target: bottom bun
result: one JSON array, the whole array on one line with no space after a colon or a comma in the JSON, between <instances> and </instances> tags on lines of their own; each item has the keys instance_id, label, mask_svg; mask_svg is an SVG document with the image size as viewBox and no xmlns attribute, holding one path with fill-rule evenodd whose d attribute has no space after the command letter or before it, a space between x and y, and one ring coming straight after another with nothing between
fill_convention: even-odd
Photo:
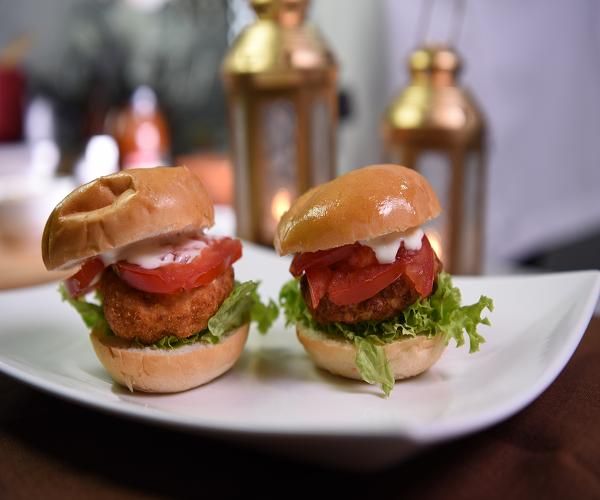
<instances>
[{"instance_id":1,"label":"bottom bun","mask_svg":"<svg viewBox=\"0 0 600 500\"><path fill-rule=\"evenodd\" d=\"M215 345L203 342L197 342L178 349L163 350L152 347L141 348L136 342L126 340L116 336L107 336L93 329L90 337L94 350L100 361L116 382L134 391L161 393L170 393L184 391L209 382L230 369L241 354L247 338L249 327L249 323L224 334L221 342Z\"/></svg>"},{"instance_id":2,"label":"bottom bun","mask_svg":"<svg viewBox=\"0 0 600 500\"><path fill-rule=\"evenodd\" d=\"M299 322L296 326L298 338L316 365L334 374L353 379L362 380L355 363L358 350L353 342L343 338L311 329ZM430 340L425 336L419 336L404 340L399 339L383 346L395 380L402 379L420 374L434 365L441 357L447 347L444 342L444 335L440 333Z\"/></svg>"}]
</instances>

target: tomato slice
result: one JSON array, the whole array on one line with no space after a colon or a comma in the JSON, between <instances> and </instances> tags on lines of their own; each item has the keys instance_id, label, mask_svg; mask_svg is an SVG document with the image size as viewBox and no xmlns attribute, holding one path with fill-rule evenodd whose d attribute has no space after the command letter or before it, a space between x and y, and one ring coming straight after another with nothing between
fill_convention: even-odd
<instances>
[{"instance_id":1,"label":"tomato slice","mask_svg":"<svg viewBox=\"0 0 600 500\"><path fill-rule=\"evenodd\" d=\"M347 259L351 256L354 251L362 246L358 243L335 248L313 252L304 252L296 255L290 267L291 274L295 277L299 277L308 269L328 266Z\"/></svg>"},{"instance_id":2,"label":"tomato slice","mask_svg":"<svg viewBox=\"0 0 600 500\"><path fill-rule=\"evenodd\" d=\"M379 264L375 252L371 247L360 245L359 248L355 249L352 254L348 259L347 262L349 266L357 268L364 267L375 264Z\"/></svg>"},{"instance_id":3,"label":"tomato slice","mask_svg":"<svg viewBox=\"0 0 600 500\"><path fill-rule=\"evenodd\" d=\"M343 260L321 267L317 264L313 265L311 258L314 254L303 259L298 269L302 266L306 269L306 276L310 286L313 307L317 307L319 302L327 291L329 298L336 305L341 306L360 302L373 296L400 277L404 272L415 284L416 290L424 297L431 293L434 278L433 273L434 268L433 253L428 237L423 236L421 250L407 250L402 243L397 253L395 262L388 264L379 264L372 249L358 244L348 245L350 254L346 252L338 252L336 254L345 256ZM320 263L329 261L321 255L315 259Z\"/></svg>"},{"instance_id":4,"label":"tomato slice","mask_svg":"<svg viewBox=\"0 0 600 500\"><path fill-rule=\"evenodd\" d=\"M373 296L396 280L404 273L412 280L417 291L423 297L430 295L433 284L433 252L428 239L424 236L422 242L421 250L407 250L402 243L393 264L375 264L364 267L358 267L350 272L335 272L328 288L329 298L334 304L341 306L360 302Z\"/></svg>"},{"instance_id":5,"label":"tomato slice","mask_svg":"<svg viewBox=\"0 0 600 500\"><path fill-rule=\"evenodd\" d=\"M333 272L327 267L319 267L315 268L309 268L306 272L307 279L310 286L311 295L313 307L316 308L327 291L333 275Z\"/></svg>"},{"instance_id":6,"label":"tomato slice","mask_svg":"<svg viewBox=\"0 0 600 500\"><path fill-rule=\"evenodd\" d=\"M401 259L397 259L394 263L382 265L377 264L361 268L357 268L354 272L344 273L339 271L335 273L328 288L329 298L336 305L341 306L360 302L373 296L397 279L403 273L405 266L405 262Z\"/></svg>"},{"instance_id":7,"label":"tomato slice","mask_svg":"<svg viewBox=\"0 0 600 500\"><path fill-rule=\"evenodd\" d=\"M69 295L69 299L75 299L83 296L97 288L98 282L93 280L101 273L105 266L101 259L96 256L85 261L78 272L69 278L64 280L63 283Z\"/></svg>"},{"instance_id":8,"label":"tomato slice","mask_svg":"<svg viewBox=\"0 0 600 500\"><path fill-rule=\"evenodd\" d=\"M424 236L422 240L422 246L420 250L416 251L407 250L405 253L406 267L405 271L407 275L413 282L418 293L423 297L428 296L431 292L433 287L434 273L434 265L433 250L427 236Z\"/></svg>"},{"instance_id":9,"label":"tomato slice","mask_svg":"<svg viewBox=\"0 0 600 500\"><path fill-rule=\"evenodd\" d=\"M121 279L131 287L145 291L156 293L177 293L210 283L217 278L230 266L242 256L242 245L240 241L229 238L206 238L201 238L208 246L202 249L201 253L189 262L185 263L174 262L152 269L147 269L135 264L124 261L117 262L114 267Z\"/></svg>"}]
</instances>

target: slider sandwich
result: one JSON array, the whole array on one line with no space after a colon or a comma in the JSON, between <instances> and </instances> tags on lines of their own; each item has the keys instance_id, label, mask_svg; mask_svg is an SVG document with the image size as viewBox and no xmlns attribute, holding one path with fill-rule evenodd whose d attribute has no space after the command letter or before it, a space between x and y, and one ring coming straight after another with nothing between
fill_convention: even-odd
<instances>
[{"instance_id":1,"label":"slider sandwich","mask_svg":"<svg viewBox=\"0 0 600 500\"><path fill-rule=\"evenodd\" d=\"M289 271L295 277L282 288L280 299L288 325L295 325L298 338L316 365L335 374L376 384L389 396L396 380L414 376L426 371L440 359L451 339L460 347L465 343L464 332L469 336L471 354L486 340L476 332L479 324L489 325L488 318L480 319L483 309L493 310L492 300L483 296L473 305L461 306L461 293L453 284L421 226L441 212L438 199L428 182L417 171L394 165L373 165L346 174L308 191L295 201L278 225L273 245L280 255L295 254Z\"/></svg>"},{"instance_id":2,"label":"slider sandwich","mask_svg":"<svg viewBox=\"0 0 600 500\"><path fill-rule=\"evenodd\" d=\"M214 208L206 188L197 176L184 167L158 167L150 169L128 170L97 179L73 191L51 213L46 224L42 241L42 256L47 270L80 269L62 283L60 289L63 298L76 308L91 331L90 338L96 355L115 381L134 391L168 393L186 390L208 382L230 369L242 352L248 333L250 319L257 320L260 331L265 332L279 311L273 302L267 307L260 303L253 281L240 284L235 281L232 264L243 256L240 240L209 235L204 232L214 224Z\"/></svg>"}]
</instances>

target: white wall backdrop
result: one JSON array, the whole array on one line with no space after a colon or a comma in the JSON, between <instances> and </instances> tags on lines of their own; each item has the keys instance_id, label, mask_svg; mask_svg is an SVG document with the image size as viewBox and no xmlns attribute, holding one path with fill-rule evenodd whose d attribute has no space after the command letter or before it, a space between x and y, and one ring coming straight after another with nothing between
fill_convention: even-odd
<instances>
[{"instance_id":1,"label":"white wall backdrop","mask_svg":"<svg viewBox=\"0 0 600 500\"><path fill-rule=\"evenodd\" d=\"M329 43L338 60L340 68L339 87L347 92L351 100L352 112L351 118L341 125L339 137L339 157L338 170L340 174L375 163L379 162L381 148L378 137L380 114L385 106L388 95L388 87L390 83L388 75L389 60L387 40L385 36L385 6L381 1L359 0L312 0L310 14L312 21L320 28L324 37Z\"/></svg>"}]
</instances>

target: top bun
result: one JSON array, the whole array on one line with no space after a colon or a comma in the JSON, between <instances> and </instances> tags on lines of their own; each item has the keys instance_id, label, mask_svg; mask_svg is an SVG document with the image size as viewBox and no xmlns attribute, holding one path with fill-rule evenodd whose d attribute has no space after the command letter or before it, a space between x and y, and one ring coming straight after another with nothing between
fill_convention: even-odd
<instances>
[{"instance_id":1,"label":"top bun","mask_svg":"<svg viewBox=\"0 0 600 500\"><path fill-rule=\"evenodd\" d=\"M418 226L439 215L441 208L434 190L421 174L414 170L394 165L372 165L343 175L327 183L309 190L296 200L282 218L277 228L274 245L280 255L299 252L312 252L352 244L359 240L366 240L396 231L403 231Z\"/></svg>"},{"instance_id":2,"label":"top bun","mask_svg":"<svg viewBox=\"0 0 600 500\"><path fill-rule=\"evenodd\" d=\"M200 179L185 167L155 167L157 168L127 170L99 178L76 189L57 205L47 220L42 239L42 257L47 270L53 270L75 266L85 259L149 237L180 230L196 232L214 225L214 208L208 192Z\"/></svg>"}]
</instances>

